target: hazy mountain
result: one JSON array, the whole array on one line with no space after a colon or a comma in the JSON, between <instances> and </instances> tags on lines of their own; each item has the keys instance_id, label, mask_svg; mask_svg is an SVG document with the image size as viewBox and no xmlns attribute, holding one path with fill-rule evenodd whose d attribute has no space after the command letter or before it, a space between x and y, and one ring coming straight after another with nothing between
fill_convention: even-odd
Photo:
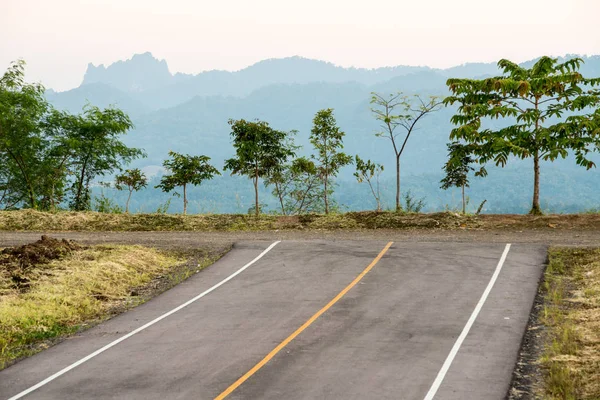
<instances>
[{"instance_id":1,"label":"hazy mountain","mask_svg":"<svg viewBox=\"0 0 600 400\"><path fill-rule=\"evenodd\" d=\"M58 93L51 90L46 92L47 99L57 108L67 110L72 113L79 113L87 103L97 106L101 108L105 108L111 105L116 106L124 110L132 117L145 113L151 110L150 108L130 95L114 87L104 83L90 83L68 91Z\"/></svg>"},{"instance_id":2,"label":"hazy mountain","mask_svg":"<svg viewBox=\"0 0 600 400\"><path fill-rule=\"evenodd\" d=\"M81 86L97 83L104 83L125 92L136 93L159 88L173 83L173 77L169 70L165 60L159 60L153 57L151 53L147 52L142 54L136 54L130 60L116 62L107 67L103 65L95 66L89 63Z\"/></svg>"},{"instance_id":3,"label":"hazy mountain","mask_svg":"<svg viewBox=\"0 0 600 400\"><path fill-rule=\"evenodd\" d=\"M332 83L349 82L357 82L370 85L419 71L429 71L428 67L395 66L375 69L343 68L330 63L298 57L265 60L238 71L207 71L196 75L182 74L171 74L165 61L156 59L149 53L135 55L129 60L117 62L106 67L89 64L81 88L91 84L103 83L129 95L134 99L152 109L168 108L184 102L196 96L232 96L241 97L246 96L256 89L273 84L328 82Z\"/></svg>"}]
</instances>

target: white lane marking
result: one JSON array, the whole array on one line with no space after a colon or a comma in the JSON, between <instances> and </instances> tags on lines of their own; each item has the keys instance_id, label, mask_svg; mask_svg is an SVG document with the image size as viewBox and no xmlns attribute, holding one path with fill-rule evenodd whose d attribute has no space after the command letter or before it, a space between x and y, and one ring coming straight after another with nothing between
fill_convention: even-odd
<instances>
[{"instance_id":1,"label":"white lane marking","mask_svg":"<svg viewBox=\"0 0 600 400\"><path fill-rule=\"evenodd\" d=\"M433 400L434 397L442 383L444 378L450 367L462 344L469 332L484 304L498 277L510 250L511 244L507 244L501 257L494 273L468 321L454 345L444 363L436 378L424 399L425 400Z\"/></svg>"},{"instance_id":2,"label":"white lane marking","mask_svg":"<svg viewBox=\"0 0 600 400\"><path fill-rule=\"evenodd\" d=\"M267 248L255 258L234 273L210 288L188 301L175 308L116 340L99 349L56 373L35 385L16 395L7 400L14 400L19 399L38 389L80 365L138 333L186 307L215 290L235 277L259 260L281 241L276 241Z\"/></svg>"}]
</instances>

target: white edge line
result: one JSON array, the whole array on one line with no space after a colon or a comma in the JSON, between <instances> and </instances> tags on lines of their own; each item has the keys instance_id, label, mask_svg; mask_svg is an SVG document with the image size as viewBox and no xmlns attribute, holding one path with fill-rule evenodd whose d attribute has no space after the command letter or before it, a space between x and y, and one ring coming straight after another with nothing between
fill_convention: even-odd
<instances>
[{"instance_id":1,"label":"white edge line","mask_svg":"<svg viewBox=\"0 0 600 400\"><path fill-rule=\"evenodd\" d=\"M444 363L436 378L424 399L425 400L432 400L436 394L443 381L445 376L449 369L463 342L468 334L482 308L498 277L510 250L511 244L507 244L501 257L494 273L468 321L454 345Z\"/></svg>"},{"instance_id":2,"label":"white edge line","mask_svg":"<svg viewBox=\"0 0 600 400\"><path fill-rule=\"evenodd\" d=\"M267 248L255 258L234 273L229 276L215 285L186 302L140 327L108 344L85 357L61 370L33 386L10 398L7 400L16 400L21 398L36 390L91 359L122 342L140 332L184 308L210 293L235 277L259 260L281 241L276 241Z\"/></svg>"}]
</instances>

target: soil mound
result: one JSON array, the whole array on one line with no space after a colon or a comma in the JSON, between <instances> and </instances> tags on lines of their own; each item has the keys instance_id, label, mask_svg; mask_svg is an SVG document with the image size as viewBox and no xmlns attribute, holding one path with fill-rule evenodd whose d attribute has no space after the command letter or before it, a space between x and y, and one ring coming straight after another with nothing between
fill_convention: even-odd
<instances>
[{"instance_id":1,"label":"soil mound","mask_svg":"<svg viewBox=\"0 0 600 400\"><path fill-rule=\"evenodd\" d=\"M60 259L76 251L85 249L85 247L75 242L63 239L59 240L43 235L39 241L21 246L3 249L0 253L0 274L12 282L12 286L20 291L24 291L32 281L36 280L42 275L49 273L48 265L51 261Z\"/></svg>"}]
</instances>

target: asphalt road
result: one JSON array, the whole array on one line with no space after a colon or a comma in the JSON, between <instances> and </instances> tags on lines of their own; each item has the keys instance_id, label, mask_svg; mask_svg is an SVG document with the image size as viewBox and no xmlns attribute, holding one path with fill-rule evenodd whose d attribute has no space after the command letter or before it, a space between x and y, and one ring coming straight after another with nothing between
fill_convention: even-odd
<instances>
[{"instance_id":1,"label":"asphalt road","mask_svg":"<svg viewBox=\"0 0 600 400\"><path fill-rule=\"evenodd\" d=\"M395 243L385 252L387 241L302 240L283 241L264 253L272 242L242 241L217 263L147 303L0 372L0 399L10 398L42 382L40 387L23 397L30 399L209 399L222 398L233 399L423 399L434 390L436 399L505 399L546 256L546 247L536 244L512 244L504 263L499 263L507 248L505 243ZM139 328L192 299L196 301L141 330ZM112 343L111 347L80 364L80 360ZM59 376L51 376L67 367L72 368ZM262 252L263 257L248 266ZM236 381L240 384L227 392Z\"/></svg>"}]
</instances>

